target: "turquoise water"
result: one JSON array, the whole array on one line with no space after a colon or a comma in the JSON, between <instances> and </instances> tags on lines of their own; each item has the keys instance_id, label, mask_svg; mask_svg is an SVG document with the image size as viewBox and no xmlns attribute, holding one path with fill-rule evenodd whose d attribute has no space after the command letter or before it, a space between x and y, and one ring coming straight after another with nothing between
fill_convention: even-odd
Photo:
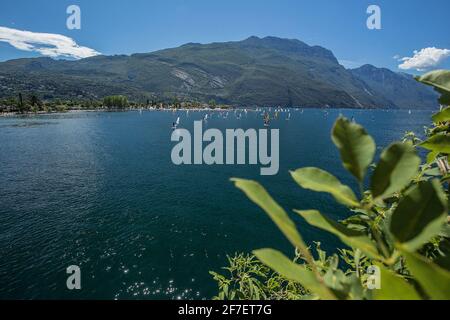
<instances>
[{"instance_id":1,"label":"turquoise water","mask_svg":"<svg viewBox=\"0 0 450 320\"><path fill-rule=\"evenodd\" d=\"M424 125L428 124L431 112L371 111L331 110L328 115L320 110L305 110L303 114L292 111L292 121L285 121L285 115L272 123L272 128L280 128L280 172L277 176L260 177L259 166L174 166L171 161L171 123L181 115L181 127L192 129L193 121L202 119L205 112L177 113L167 112L81 113L0 119L0 298L78 299L83 298L106 299L192 299L211 298L216 292L216 285L207 272L226 265L226 254L267 247L276 247L291 255L291 247L264 214L232 186L230 176L259 180L286 209L319 209L336 219L345 217L348 213L328 196L301 190L290 178L288 170L306 166L317 166L332 172L344 182L354 186L353 180L341 167L339 157L329 137L334 120L341 113L364 125L381 147L401 137L406 130L422 133ZM226 121L214 115L207 123L209 128L263 128L262 118L256 113L250 113L238 120L231 113ZM337 240L310 227L296 219L307 241L321 240L325 249L334 250ZM66 268L70 265L80 265L82 276L82 290L74 292L66 289Z\"/></svg>"}]
</instances>

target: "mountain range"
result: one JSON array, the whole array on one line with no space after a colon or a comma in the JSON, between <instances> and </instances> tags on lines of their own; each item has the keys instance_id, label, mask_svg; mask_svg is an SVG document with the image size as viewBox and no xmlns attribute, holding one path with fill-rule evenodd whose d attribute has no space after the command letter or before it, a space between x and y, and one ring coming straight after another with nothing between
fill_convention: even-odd
<instances>
[{"instance_id":1,"label":"mountain range","mask_svg":"<svg viewBox=\"0 0 450 320\"><path fill-rule=\"evenodd\" d=\"M74 61L45 58L16 59L0 63L0 98L32 93L45 100L60 99L100 99L109 95L127 95L131 100L142 101L149 99L186 99L206 102L212 99L219 103L239 105L323 107L427 109L438 107L437 94L431 89L415 81L411 75L369 65L354 69L347 69L341 65L331 51L319 46L310 46L301 41L274 37L251 37L242 41L205 44L189 43L179 47L141 54L108 56L98 56Z\"/></svg>"}]
</instances>

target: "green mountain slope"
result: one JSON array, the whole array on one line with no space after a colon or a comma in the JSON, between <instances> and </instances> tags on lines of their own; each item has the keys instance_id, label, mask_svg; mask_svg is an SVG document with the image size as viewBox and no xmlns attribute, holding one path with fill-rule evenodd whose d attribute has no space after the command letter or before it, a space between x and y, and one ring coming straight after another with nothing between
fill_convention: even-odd
<instances>
[{"instance_id":1,"label":"green mountain slope","mask_svg":"<svg viewBox=\"0 0 450 320\"><path fill-rule=\"evenodd\" d=\"M114 94L124 94L135 100L143 100L149 98L163 98L170 99L174 97L207 101L214 98L217 102L241 105L274 105L316 107L345 107L356 108L409 107L409 100L399 98L394 101L392 92L399 92L403 95L411 94L406 91L387 90L388 94L384 94L376 82L356 71L349 71L339 64L331 51L321 47L308 45L298 40L292 40L269 37L263 38L251 37L243 41L222 43L200 44L190 43L177 48L163 50L155 52L128 56L100 56L74 61L54 60L47 58L11 60L0 64L0 97L16 95L20 92L32 92L44 99L66 98L89 99L97 99ZM428 108L432 103L424 92L423 101ZM429 91L425 86L418 85L410 90ZM395 87L395 78L391 85Z\"/></svg>"},{"instance_id":2,"label":"green mountain slope","mask_svg":"<svg viewBox=\"0 0 450 320\"><path fill-rule=\"evenodd\" d=\"M421 108L425 109L434 108L438 105L436 101L437 96L432 88L427 88L415 80L411 75L404 73L395 73L388 69L382 68L377 68L371 65L365 65L359 68L350 71L357 77L363 80L370 88L370 92L375 95L382 96L391 101L392 105L401 108L410 108L408 109Z\"/></svg>"}]
</instances>

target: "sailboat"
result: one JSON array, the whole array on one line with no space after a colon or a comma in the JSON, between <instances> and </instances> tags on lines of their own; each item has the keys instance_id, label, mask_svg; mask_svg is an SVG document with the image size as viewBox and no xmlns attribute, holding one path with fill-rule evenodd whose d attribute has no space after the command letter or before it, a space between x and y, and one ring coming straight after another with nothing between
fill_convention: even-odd
<instances>
[{"instance_id":1,"label":"sailboat","mask_svg":"<svg viewBox=\"0 0 450 320\"><path fill-rule=\"evenodd\" d=\"M265 127L269 127L270 125L270 117L268 113L265 113L264 120L264 125Z\"/></svg>"},{"instance_id":2,"label":"sailboat","mask_svg":"<svg viewBox=\"0 0 450 320\"><path fill-rule=\"evenodd\" d=\"M177 129L179 124L180 124L180 117L178 117L176 121L176 122L173 123L172 128L174 130L176 130Z\"/></svg>"},{"instance_id":3,"label":"sailboat","mask_svg":"<svg viewBox=\"0 0 450 320\"><path fill-rule=\"evenodd\" d=\"M205 114L204 119L203 119L206 123L208 119L208 114Z\"/></svg>"},{"instance_id":4,"label":"sailboat","mask_svg":"<svg viewBox=\"0 0 450 320\"><path fill-rule=\"evenodd\" d=\"M291 119L291 113L288 113L288 118L287 116L286 121L290 121Z\"/></svg>"}]
</instances>

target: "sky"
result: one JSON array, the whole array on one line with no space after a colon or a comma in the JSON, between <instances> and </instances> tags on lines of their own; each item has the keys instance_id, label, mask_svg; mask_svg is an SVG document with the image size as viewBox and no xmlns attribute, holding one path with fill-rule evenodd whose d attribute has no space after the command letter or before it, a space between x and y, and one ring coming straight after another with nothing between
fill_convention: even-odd
<instances>
[{"instance_id":1,"label":"sky","mask_svg":"<svg viewBox=\"0 0 450 320\"><path fill-rule=\"evenodd\" d=\"M190 42L203 43L242 40L251 36L273 36L298 39L310 45L319 45L330 49L344 66L351 68L368 63L377 66L415 74L438 68L450 68L450 1L446 0L313 0L117 0L0 0L0 61L26 57L50 56L56 58L81 58L98 54L110 55L139 53L174 47ZM67 26L67 7L77 4L81 13L81 30L70 30ZM381 11L381 30L370 30L367 26L369 5L378 5Z\"/></svg>"}]
</instances>

